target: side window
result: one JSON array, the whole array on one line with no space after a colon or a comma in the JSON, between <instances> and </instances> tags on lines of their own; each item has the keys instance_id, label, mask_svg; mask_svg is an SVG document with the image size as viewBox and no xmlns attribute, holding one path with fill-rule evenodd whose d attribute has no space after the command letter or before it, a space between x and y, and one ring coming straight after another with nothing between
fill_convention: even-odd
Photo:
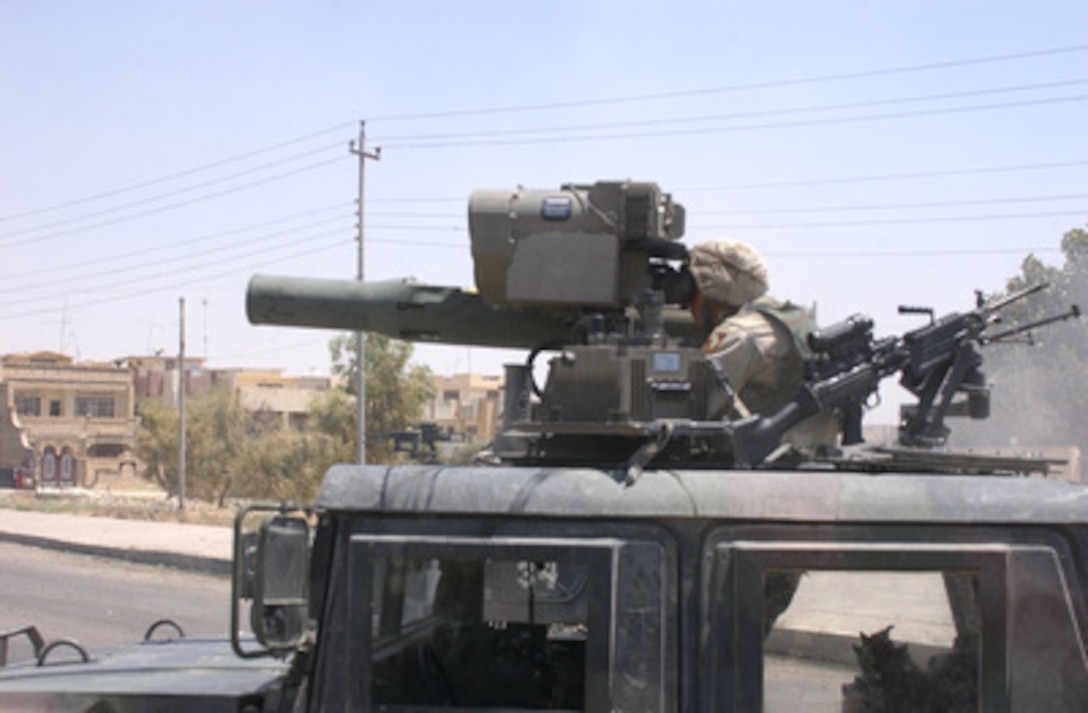
<instances>
[{"instance_id":1,"label":"side window","mask_svg":"<svg viewBox=\"0 0 1088 713\"><path fill-rule=\"evenodd\" d=\"M352 543L368 540L353 563L366 569L371 604L369 661L372 683L363 694L370 710L406 710L420 706L477 709L593 711L614 709L656 711L673 710L665 701L672 684L666 680L665 623L665 558L659 545L604 540L581 540L508 543L452 538L395 547L358 535Z\"/></svg>"},{"instance_id":2,"label":"side window","mask_svg":"<svg viewBox=\"0 0 1088 713\"><path fill-rule=\"evenodd\" d=\"M1055 550L1041 546L814 542L745 542L715 544L713 570L707 581L713 636L704 654L719 674L706 690L712 710L816 711L865 710L953 711L1041 709L1079 711L1088 700L1088 667L1084 653L1083 594L1068 591Z\"/></svg>"}]
</instances>

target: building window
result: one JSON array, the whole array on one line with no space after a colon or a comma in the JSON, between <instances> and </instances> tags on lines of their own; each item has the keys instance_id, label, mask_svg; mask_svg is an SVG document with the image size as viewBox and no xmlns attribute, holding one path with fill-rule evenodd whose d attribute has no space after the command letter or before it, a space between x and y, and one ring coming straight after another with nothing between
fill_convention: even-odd
<instances>
[{"instance_id":1,"label":"building window","mask_svg":"<svg viewBox=\"0 0 1088 713\"><path fill-rule=\"evenodd\" d=\"M458 391L454 390L447 390L443 392L443 401L458 401L460 395Z\"/></svg>"},{"instance_id":2,"label":"building window","mask_svg":"<svg viewBox=\"0 0 1088 713\"><path fill-rule=\"evenodd\" d=\"M17 396L15 398L16 413L20 415L31 416L41 416L41 398L37 396Z\"/></svg>"},{"instance_id":3,"label":"building window","mask_svg":"<svg viewBox=\"0 0 1088 713\"><path fill-rule=\"evenodd\" d=\"M76 398L76 415L94 418L114 418L114 399L109 396L81 396Z\"/></svg>"},{"instance_id":4,"label":"building window","mask_svg":"<svg viewBox=\"0 0 1088 713\"><path fill-rule=\"evenodd\" d=\"M49 417L61 417L61 402L58 400L51 400L49 403Z\"/></svg>"}]
</instances>

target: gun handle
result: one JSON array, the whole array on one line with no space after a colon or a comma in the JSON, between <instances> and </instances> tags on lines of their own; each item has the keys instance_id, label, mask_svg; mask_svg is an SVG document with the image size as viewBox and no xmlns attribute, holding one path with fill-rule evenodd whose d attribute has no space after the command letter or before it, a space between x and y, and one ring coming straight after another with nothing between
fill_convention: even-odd
<instances>
[{"instance_id":1,"label":"gun handle","mask_svg":"<svg viewBox=\"0 0 1088 713\"><path fill-rule=\"evenodd\" d=\"M843 434L842 445L849 445L858 444L864 442L862 430L862 420L863 412L862 403L853 401L841 408L843 415Z\"/></svg>"}]
</instances>

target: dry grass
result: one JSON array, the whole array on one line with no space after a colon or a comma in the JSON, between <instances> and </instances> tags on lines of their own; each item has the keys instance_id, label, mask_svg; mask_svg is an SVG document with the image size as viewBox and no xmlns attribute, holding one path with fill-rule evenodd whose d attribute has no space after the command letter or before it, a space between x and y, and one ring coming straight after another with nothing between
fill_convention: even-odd
<instances>
[{"instance_id":1,"label":"dry grass","mask_svg":"<svg viewBox=\"0 0 1088 713\"><path fill-rule=\"evenodd\" d=\"M184 512L179 510L177 498L166 498L163 493L148 492L116 493L72 489L52 492L0 490L0 508L37 512L156 521L228 526L232 525L236 509L234 505L220 508L208 503L191 499L186 500Z\"/></svg>"}]
</instances>

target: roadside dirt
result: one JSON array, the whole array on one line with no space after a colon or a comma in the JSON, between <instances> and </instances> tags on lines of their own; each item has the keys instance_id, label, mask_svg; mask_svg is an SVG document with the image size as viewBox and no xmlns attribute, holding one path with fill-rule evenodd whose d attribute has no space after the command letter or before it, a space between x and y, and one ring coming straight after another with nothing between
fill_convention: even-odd
<instances>
[{"instance_id":1,"label":"roadside dirt","mask_svg":"<svg viewBox=\"0 0 1088 713\"><path fill-rule=\"evenodd\" d=\"M184 510L179 510L177 498L154 492L100 492L78 489L36 492L30 491L0 490L0 508L28 511L168 522L180 522L196 524L231 526L237 509L233 504L223 508L198 500L186 499Z\"/></svg>"}]
</instances>

